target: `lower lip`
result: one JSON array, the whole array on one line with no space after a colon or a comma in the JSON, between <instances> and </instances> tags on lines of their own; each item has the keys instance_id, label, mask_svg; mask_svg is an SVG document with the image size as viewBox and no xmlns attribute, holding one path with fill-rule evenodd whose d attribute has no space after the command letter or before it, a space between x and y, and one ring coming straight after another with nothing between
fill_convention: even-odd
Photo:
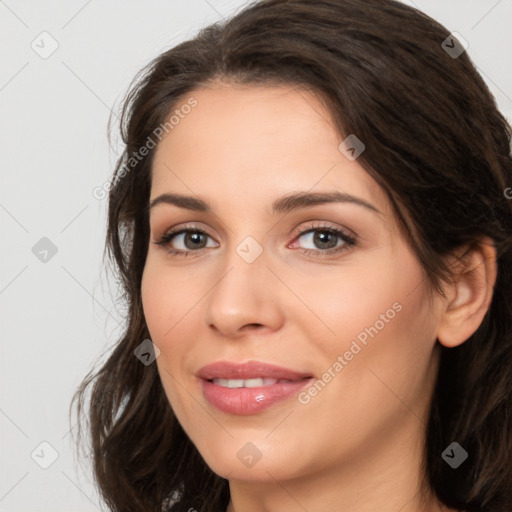
<instances>
[{"instance_id":1,"label":"lower lip","mask_svg":"<svg viewBox=\"0 0 512 512\"><path fill-rule=\"evenodd\" d=\"M293 395L298 393L312 381L312 378L300 379L302 380L283 383L277 383L273 385L250 388L230 388L218 385L201 378L203 393L206 399L214 406L221 411L232 414L245 415L254 414L264 410L277 403L287 399Z\"/></svg>"}]
</instances>

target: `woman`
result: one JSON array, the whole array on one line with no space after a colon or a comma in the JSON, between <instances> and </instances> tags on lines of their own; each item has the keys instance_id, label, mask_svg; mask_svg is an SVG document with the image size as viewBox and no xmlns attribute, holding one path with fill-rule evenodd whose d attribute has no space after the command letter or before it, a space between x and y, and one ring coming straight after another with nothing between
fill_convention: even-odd
<instances>
[{"instance_id":1,"label":"woman","mask_svg":"<svg viewBox=\"0 0 512 512\"><path fill-rule=\"evenodd\" d=\"M92 386L89 415L95 474L100 490L112 511L238 511L500 511L512 508L512 204L504 191L512 185L511 129L459 41L429 16L392 0L268 0L252 4L229 21L205 28L194 38L160 55L139 77L125 101L121 126L126 148L116 167L109 198L107 246L127 295L128 317L125 333L103 368L87 377L77 395L80 415L85 407L85 392Z\"/></svg>"}]
</instances>

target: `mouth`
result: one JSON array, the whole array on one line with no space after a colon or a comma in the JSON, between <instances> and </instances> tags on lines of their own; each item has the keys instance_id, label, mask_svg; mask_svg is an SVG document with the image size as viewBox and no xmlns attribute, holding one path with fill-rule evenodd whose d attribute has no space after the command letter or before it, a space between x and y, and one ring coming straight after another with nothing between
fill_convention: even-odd
<instances>
[{"instance_id":1,"label":"mouth","mask_svg":"<svg viewBox=\"0 0 512 512\"><path fill-rule=\"evenodd\" d=\"M266 363L254 361L240 364L224 361L220 361L201 368L197 375L201 381L203 396L212 406L225 413L243 415L255 414L292 397L314 380L314 375Z\"/></svg>"},{"instance_id":2,"label":"mouth","mask_svg":"<svg viewBox=\"0 0 512 512\"><path fill-rule=\"evenodd\" d=\"M298 380L268 378L235 379L230 379L216 378L214 379L208 379L208 381L216 385L228 388L248 388L265 387L283 383L298 382Z\"/></svg>"},{"instance_id":3,"label":"mouth","mask_svg":"<svg viewBox=\"0 0 512 512\"><path fill-rule=\"evenodd\" d=\"M237 383L233 386L226 384L230 387L256 387L256 385L272 385L276 383L274 381L296 381L314 377L311 373L304 372L291 369L268 363L257 361L250 361L243 363L236 363L228 361L219 361L202 367L197 373L197 377L210 381L216 380L224 383L221 385L226 385L225 381ZM249 384L240 384L240 382Z\"/></svg>"}]
</instances>

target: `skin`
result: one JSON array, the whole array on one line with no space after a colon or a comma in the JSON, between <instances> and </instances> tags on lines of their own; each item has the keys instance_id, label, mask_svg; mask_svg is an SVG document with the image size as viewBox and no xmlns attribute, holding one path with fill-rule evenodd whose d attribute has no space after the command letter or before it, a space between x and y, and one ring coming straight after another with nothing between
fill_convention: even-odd
<instances>
[{"instance_id":1,"label":"skin","mask_svg":"<svg viewBox=\"0 0 512 512\"><path fill-rule=\"evenodd\" d=\"M438 362L439 343L452 347L462 343L476 330L490 304L496 273L494 248L489 240L470 254L455 283L446 287L446 299L435 295L431 304L421 265L400 234L386 195L356 160L350 162L337 147L343 139L337 134L328 111L313 94L290 87L238 86L222 83L190 93L199 104L157 144L150 199L172 192L201 197L212 205L214 213L197 212L162 203L151 209L150 219L151 235L142 284L143 309L152 339L161 352L156 361L166 395L181 425L213 471L229 480L231 496L228 512L287 511L401 512L450 510L429 498L427 508L420 508L419 494L424 430ZM220 412L204 399L196 372L205 365L220 360L243 361L258 360L322 376L365 328L374 325L395 302L403 307L349 362L306 406L293 397L255 415L241 416ZM315 192L341 190L373 204L382 215L352 203L323 204L272 216L271 203L280 196L296 191ZM183 258L154 243L167 232L188 222L207 232L199 252ZM310 221L355 233L357 244L336 255L299 232L308 229ZM253 263L247 263L235 250L248 235L254 238L264 251ZM236 455L248 441L261 452L261 459L249 469ZM178 250L199 250L184 235L177 235L168 247ZM327 255L305 254L301 249L314 249ZM336 236L330 247L344 245Z\"/></svg>"}]
</instances>

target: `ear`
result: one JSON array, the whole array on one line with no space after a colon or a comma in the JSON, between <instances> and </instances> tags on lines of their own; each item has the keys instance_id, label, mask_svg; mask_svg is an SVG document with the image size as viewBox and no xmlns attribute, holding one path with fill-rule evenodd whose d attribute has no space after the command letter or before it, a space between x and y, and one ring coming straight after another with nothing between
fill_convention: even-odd
<instances>
[{"instance_id":1,"label":"ear","mask_svg":"<svg viewBox=\"0 0 512 512\"><path fill-rule=\"evenodd\" d=\"M497 274L496 250L492 239L486 236L481 239L479 244L470 249L466 248L458 253L461 259L454 258L455 275L454 282L449 284L445 289L446 297L445 303L438 326L437 338L440 343L447 347L455 347L466 341L479 327L490 305Z\"/></svg>"}]
</instances>

